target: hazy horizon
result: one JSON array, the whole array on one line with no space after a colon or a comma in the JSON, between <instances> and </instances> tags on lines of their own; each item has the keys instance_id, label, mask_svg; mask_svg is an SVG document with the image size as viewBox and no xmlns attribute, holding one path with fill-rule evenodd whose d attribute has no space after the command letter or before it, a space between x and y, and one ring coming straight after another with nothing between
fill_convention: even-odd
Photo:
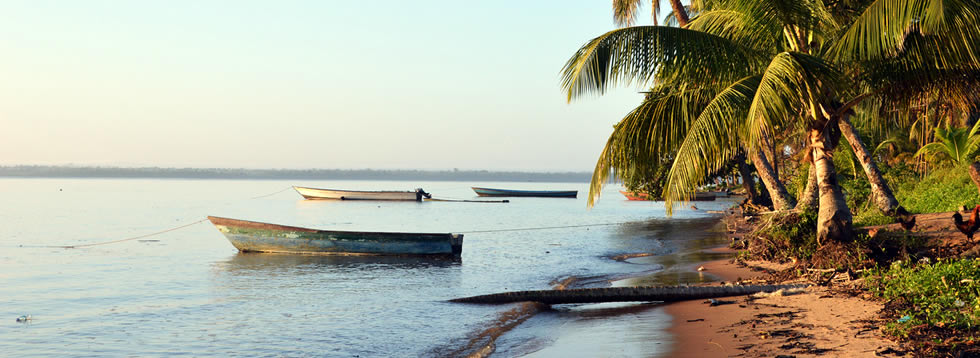
<instances>
[{"instance_id":1,"label":"hazy horizon","mask_svg":"<svg viewBox=\"0 0 980 358\"><path fill-rule=\"evenodd\" d=\"M439 169L526 171L590 171L614 125L643 99L634 89L615 88L602 97L584 98L568 105L560 86L559 71L570 56L587 41L615 28L609 2L534 2L510 1L461 3L444 0L417 2L350 2L301 0L286 2L242 1L174 2L93 0L82 2L38 1L7 1L0 4L8 19L0 27L7 35L0 45L5 54L0 61L0 110L5 128L0 134L0 165L65 165L138 167L317 168Z\"/></svg>"},{"instance_id":2,"label":"hazy horizon","mask_svg":"<svg viewBox=\"0 0 980 358\"><path fill-rule=\"evenodd\" d=\"M467 172L487 172L504 173L508 172L525 173L592 173L592 170L552 170L548 171L536 170L481 169L441 168L316 168L312 167L308 168L293 168L259 167L252 168L242 167L183 167L161 166L136 166L96 165L74 164L70 163L61 165L31 164L0 164L0 168L36 167L41 168L91 169L154 169L177 170L292 170L296 171L305 170L353 171L411 171L434 172L450 172L454 171Z\"/></svg>"},{"instance_id":3,"label":"hazy horizon","mask_svg":"<svg viewBox=\"0 0 980 358\"><path fill-rule=\"evenodd\" d=\"M444 170L396 169L321 169L317 168L295 169L271 168L257 169L235 168L185 168L149 167L104 167L82 166L0 166L0 178L148 178L171 179L175 178L194 179L251 179L264 180L268 179L333 180L422 180L445 181L511 181L564 182L590 182L591 172L581 171L577 172L565 171L544 172L518 171L463 170L456 169Z\"/></svg>"}]
</instances>

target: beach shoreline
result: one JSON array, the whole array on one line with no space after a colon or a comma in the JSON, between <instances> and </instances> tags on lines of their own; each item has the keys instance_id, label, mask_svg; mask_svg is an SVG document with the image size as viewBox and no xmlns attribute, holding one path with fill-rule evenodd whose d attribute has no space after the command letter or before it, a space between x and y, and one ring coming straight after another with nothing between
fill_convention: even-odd
<instances>
[{"instance_id":1,"label":"beach shoreline","mask_svg":"<svg viewBox=\"0 0 980 358\"><path fill-rule=\"evenodd\" d=\"M878 316L883 304L846 291L846 286L859 284L859 279L854 282L840 283L834 287L812 286L800 293L778 294L765 297L741 296L717 300L720 304L714 305L704 299L664 304L664 310L672 318L668 331L672 337L669 357L793 356L798 357L832 356L851 357L866 357L889 356L888 352L901 352L898 344L886 338L879 328L883 324ZM706 285L750 283L768 280L769 276L765 271L787 269L790 265L779 265L769 262L740 262L733 258L703 262L688 269L709 274L717 280ZM731 248L717 247L708 251L736 253Z\"/></svg>"}]
</instances>

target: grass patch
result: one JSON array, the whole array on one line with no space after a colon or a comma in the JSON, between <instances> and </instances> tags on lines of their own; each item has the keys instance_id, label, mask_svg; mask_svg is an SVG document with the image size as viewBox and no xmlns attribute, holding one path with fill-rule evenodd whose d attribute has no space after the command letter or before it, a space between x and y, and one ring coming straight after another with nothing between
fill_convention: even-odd
<instances>
[{"instance_id":1,"label":"grass patch","mask_svg":"<svg viewBox=\"0 0 980 358\"><path fill-rule=\"evenodd\" d=\"M890 224L895 222L894 218L885 215L876 209L872 210L866 210L858 214L853 217L853 226L856 227L873 226Z\"/></svg>"},{"instance_id":2,"label":"grass patch","mask_svg":"<svg viewBox=\"0 0 980 358\"><path fill-rule=\"evenodd\" d=\"M886 332L895 336L909 339L918 347L939 356L971 346L976 349L975 343L980 337L980 261L973 259L951 259L932 263L927 260L914 264L898 261L890 265L887 270L874 270L866 277L869 291L886 300L886 311L890 321L885 328Z\"/></svg>"},{"instance_id":3,"label":"grass patch","mask_svg":"<svg viewBox=\"0 0 980 358\"><path fill-rule=\"evenodd\" d=\"M900 186L895 196L903 206L912 213L928 213L952 211L957 210L962 206L972 207L980 203L980 194L971 179L967 167L960 166L956 167L936 169L920 180L916 177L902 179L908 185Z\"/></svg>"}]
</instances>

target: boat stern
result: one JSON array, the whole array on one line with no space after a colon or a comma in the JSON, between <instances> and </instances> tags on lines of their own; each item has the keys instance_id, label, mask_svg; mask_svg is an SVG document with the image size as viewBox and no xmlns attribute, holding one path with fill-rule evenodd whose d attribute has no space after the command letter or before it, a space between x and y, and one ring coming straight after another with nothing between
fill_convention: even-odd
<instances>
[{"instance_id":1,"label":"boat stern","mask_svg":"<svg viewBox=\"0 0 980 358\"><path fill-rule=\"evenodd\" d=\"M451 234L450 241L451 245L452 255L456 256L460 256L462 251L463 234Z\"/></svg>"}]
</instances>

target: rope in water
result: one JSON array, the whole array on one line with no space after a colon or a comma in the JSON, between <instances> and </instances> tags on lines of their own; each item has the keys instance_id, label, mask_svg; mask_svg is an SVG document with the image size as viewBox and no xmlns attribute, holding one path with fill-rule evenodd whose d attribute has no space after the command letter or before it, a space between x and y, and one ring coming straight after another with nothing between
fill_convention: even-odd
<instances>
[{"instance_id":1,"label":"rope in water","mask_svg":"<svg viewBox=\"0 0 980 358\"><path fill-rule=\"evenodd\" d=\"M48 248L59 248L70 249L75 248L96 246L116 243L135 240L153 236L177 230L191 226L209 220L207 219L202 219L191 223L176 227L167 229L149 234L117 240L77 245L53 245L45 246L39 245L35 246L31 245L21 245L21 247Z\"/></svg>"},{"instance_id":2,"label":"rope in water","mask_svg":"<svg viewBox=\"0 0 980 358\"><path fill-rule=\"evenodd\" d=\"M281 193L282 192L292 189L294 188L291 186L285 188L270 194L263 195L250 198L251 199L257 199L266 197Z\"/></svg>"},{"instance_id":3,"label":"rope in water","mask_svg":"<svg viewBox=\"0 0 980 358\"><path fill-rule=\"evenodd\" d=\"M209 220L207 219L200 219L200 220L187 224L144 235L117 240L75 245L19 245L19 247L40 248L61 248L68 249L104 245L129 241L136 240L158 235L188 227ZM273 193L249 198L252 199L256 199L271 196L292 189L292 185Z\"/></svg>"}]
</instances>

